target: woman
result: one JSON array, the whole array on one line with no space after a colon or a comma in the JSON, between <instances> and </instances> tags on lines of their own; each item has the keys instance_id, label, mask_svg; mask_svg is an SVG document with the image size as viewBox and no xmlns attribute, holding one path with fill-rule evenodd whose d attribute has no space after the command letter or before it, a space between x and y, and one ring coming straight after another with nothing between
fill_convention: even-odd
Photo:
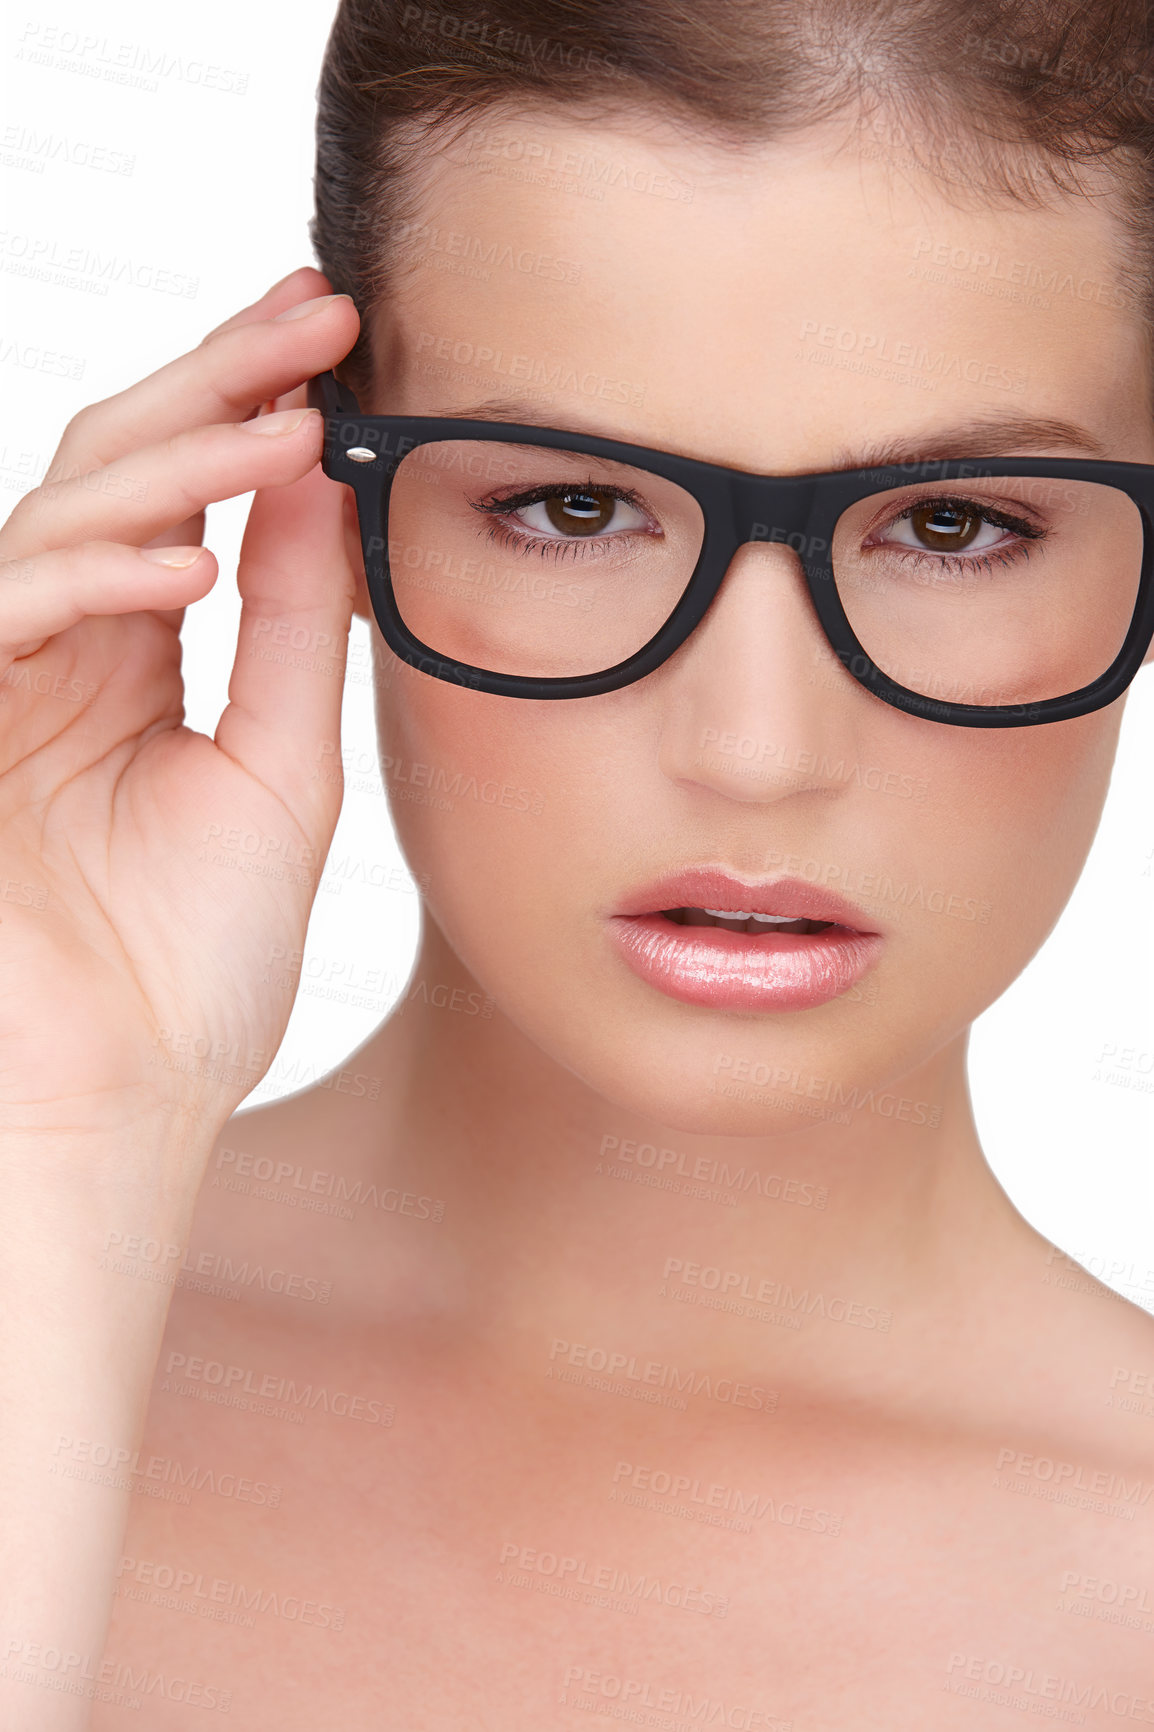
<instances>
[{"instance_id":1,"label":"woman","mask_svg":"<svg viewBox=\"0 0 1154 1732\"><path fill-rule=\"evenodd\" d=\"M5 911L4 1122L8 1182L7 1485L5 1711L15 1727L181 1727L232 1712L250 1726L580 1727L597 1713L653 1726L984 1726L1003 1705L1090 1725L1150 1722L1152 1322L1069 1265L1014 1209L985 1164L967 1102L966 1031L1038 949L1074 886L1100 816L1125 697L1053 711L1135 647L1151 429L1141 157L1149 132L1137 9L1049 26L1043 9L847 13L768 7L502 10L478 18L363 2L341 7L321 87L317 244L326 272L299 270L181 359L69 424L51 476L4 528L10 674L5 772L7 875L45 892ZM331 1084L237 1116L285 1030L313 895L340 801L339 678L351 611L383 620L377 717L396 824L425 904L420 954L402 1003ZM244 609L229 704L214 741L180 731L179 623L217 576L198 529L206 502L256 488L239 574ZM663 633L689 580L707 606L655 664L582 693L508 683L599 678ZM947 262L1023 259L1049 290L989 296ZM40 675L92 691L61 723Z\"/></svg>"}]
</instances>

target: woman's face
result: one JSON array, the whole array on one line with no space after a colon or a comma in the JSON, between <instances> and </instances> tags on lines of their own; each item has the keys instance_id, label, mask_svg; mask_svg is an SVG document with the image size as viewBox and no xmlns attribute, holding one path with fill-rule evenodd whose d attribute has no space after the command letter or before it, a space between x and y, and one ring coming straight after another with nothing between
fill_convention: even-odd
<instances>
[{"instance_id":1,"label":"woman's face","mask_svg":"<svg viewBox=\"0 0 1154 1732\"><path fill-rule=\"evenodd\" d=\"M415 672L388 656L378 724L398 835L414 873L428 876L427 916L472 979L533 1043L604 1097L686 1131L747 1134L804 1126L854 1094L907 1081L905 1118L933 1122L914 1075L1009 985L1048 933L1079 875L1105 796L1122 704L1064 723L1013 729L955 728L904 714L868 694L830 654L789 547L765 543L741 547L705 620L667 663L636 684L595 698L543 702L476 693ZM963 448L950 433L973 420L1071 422L1098 443L1059 442L1045 429L998 444L1001 454L1154 461L1149 372L1141 320L1115 287L1116 228L1099 202L1054 198L1052 209L959 207L931 180L832 130L740 154L685 141L657 124L584 125L572 117L528 114L508 122L485 117L432 162L419 222L398 243L412 265L398 294L375 313L376 412L457 415L530 419L766 474L863 466L890 440L930 456L983 455L982 438ZM623 916L670 906L646 887L692 867L716 868L750 886L788 880L831 890L858 909L857 928L879 934L851 985L749 1007L679 975L663 987L631 967L619 942Z\"/></svg>"}]
</instances>

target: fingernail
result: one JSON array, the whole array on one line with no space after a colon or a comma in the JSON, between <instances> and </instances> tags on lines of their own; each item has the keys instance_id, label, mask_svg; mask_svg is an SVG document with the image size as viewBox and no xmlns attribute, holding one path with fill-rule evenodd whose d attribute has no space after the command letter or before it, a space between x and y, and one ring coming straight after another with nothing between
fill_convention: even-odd
<instances>
[{"instance_id":1,"label":"fingernail","mask_svg":"<svg viewBox=\"0 0 1154 1732\"><path fill-rule=\"evenodd\" d=\"M139 549L141 556L150 562L172 568L181 569L191 566L200 556L203 550L200 546L190 547L165 547L153 548L147 547Z\"/></svg>"},{"instance_id":2,"label":"fingernail","mask_svg":"<svg viewBox=\"0 0 1154 1732\"><path fill-rule=\"evenodd\" d=\"M281 322L306 317L324 308L338 299L350 299L347 295L330 294L299 303L276 316L274 322Z\"/></svg>"},{"instance_id":3,"label":"fingernail","mask_svg":"<svg viewBox=\"0 0 1154 1732\"><path fill-rule=\"evenodd\" d=\"M287 410L259 416L237 424L239 430L268 435L283 435L296 431L308 417L319 417L319 411L309 408L304 409Z\"/></svg>"}]
</instances>

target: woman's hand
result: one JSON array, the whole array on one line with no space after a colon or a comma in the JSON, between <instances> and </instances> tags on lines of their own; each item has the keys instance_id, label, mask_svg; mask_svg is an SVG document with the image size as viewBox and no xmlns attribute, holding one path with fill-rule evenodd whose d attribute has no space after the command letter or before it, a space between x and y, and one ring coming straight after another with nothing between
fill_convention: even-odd
<instances>
[{"instance_id":1,"label":"woman's hand","mask_svg":"<svg viewBox=\"0 0 1154 1732\"><path fill-rule=\"evenodd\" d=\"M341 493L320 473L321 421L300 402L302 381L346 355L358 331L353 303L342 296L295 318L277 318L330 288L317 271L297 272L187 355L72 420L44 484L20 503L0 534L0 1165L5 1201L0 1276L0 1487L17 1520L0 1524L0 1624L20 1653L102 1653L132 1485L99 1488L54 1473L53 1442L65 1434L131 1453L138 1447L174 1281L139 1281L108 1252L136 1235L183 1255L197 1192L218 1131L271 1063L295 994L265 982L300 945L340 805L339 710L355 576L345 546ZM242 616L227 708L211 740L184 728L179 633L184 607L212 589L218 565L199 544L205 505L255 489L239 570ZM0 1679L0 1723L16 1732L84 1732L88 1699L43 1689L14 1668ZM288 413L252 419L257 407L288 398Z\"/></svg>"},{"instance_id":2,"label":"woman's hand","mask_svg":"<svg viewBox=\"0 0 1154 1732\"><path fill-rule=\"evenodd\" d=\"M224 1122L273 1061L294 994L265 982L301 944L341 799L339 739L343 670L355 583L343 536L341 493L319 471L322 417L301 407L254 417L256 408L284 396L349 352L358 331L357 313L347 296L307 307L330 286L316 270L297 271L186 354L118 395L82 410L68 426L44 483L20 502L0 532L0 1133L101 1133L160 1111ZM199 546L205 505L256 489L237 576L243 608L227 706L212 740L183 726L180 630L184 607L209 593L219 572L214 555Z\"/></svg>"}]
</instances>

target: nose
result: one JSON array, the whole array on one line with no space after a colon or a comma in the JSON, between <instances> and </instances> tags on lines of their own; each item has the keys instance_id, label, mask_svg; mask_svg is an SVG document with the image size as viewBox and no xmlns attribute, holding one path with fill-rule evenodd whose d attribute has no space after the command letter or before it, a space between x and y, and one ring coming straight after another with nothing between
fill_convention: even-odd
<instances>
[{"instance_id":1,"label":"nose","mask_svg":"<svg viewBox=\"0 0 1154 1732\"><path fill-rule=\"evenodd\" d=\"M662 670L666 698L659 757L663 773L679 784L703 787L734 801L771 804L799 793L839 796L851 785L864 704L875 703L835 659L813 609L798 556L785 545L745 544L736 551L708 614Z\"/></svg>"}]
</instances>

